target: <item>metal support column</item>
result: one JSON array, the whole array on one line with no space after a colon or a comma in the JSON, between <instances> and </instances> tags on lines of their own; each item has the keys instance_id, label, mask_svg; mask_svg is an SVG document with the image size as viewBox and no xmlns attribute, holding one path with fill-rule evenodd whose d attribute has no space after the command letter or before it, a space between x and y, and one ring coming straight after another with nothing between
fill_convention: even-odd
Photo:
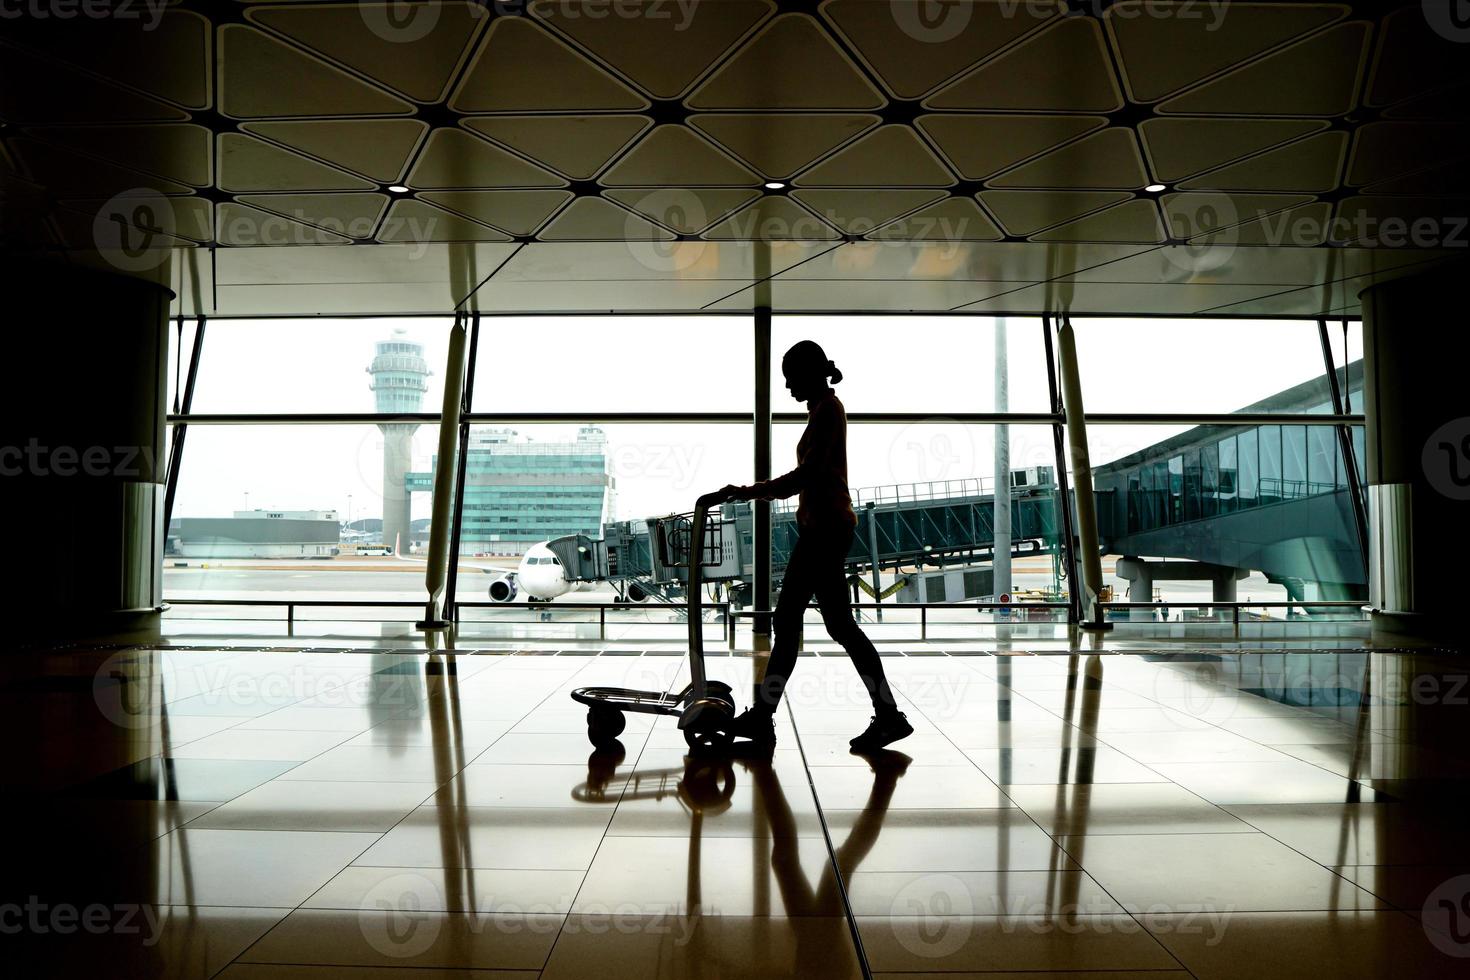
<instances>
[{"instance_id":1,"label":"metal support column","mask_svg":"<svg viewBox=\"0 0 1470 980\"><path fill-rule=\"evenodd\" d=\"M166 540L171 523L187 427L185 422L177 422L173 429L166 479L164 510L164 534ZM190 413L202 350L207 318L201 314L197 318L186 381L183 386L182 403L175 406L177 414L186 416ZM181 349L176 356L181 358L183 354Z\"/></svg>"},{"instance_id":2,"label":"metal support column","mask_svg":"<svg viewBox=\"0 0 1470 980\"><path fill-rule=\"evenodd\" d=\"M876 521L876 504L870 501L865 506L868 522L867 530L869 554L871 563L871 574L873 594L875 605L881 604L882 593L880 579L878 540ZM875 609L875 621L882 622L882 609Z\"/></svg>"},{"instance_id":3,"label":"metal support column","mask_svg":"<svg viewBox=\"0 0 1470 980\"><path fill-rule=\"evenodd\" d=\"M1080 622L1080 600L1072 516L1072 504L1064 445L1063 424L1058 420L1052 424L1057 487L1057 508L1060 518L1061 552L1060 559L1068 581L1068 623L1073 624ZM1042 323L1051 410L1054 416L1062 416L1063 407L1057 379L1058 375L1054 347L1050 314L1043 316Z\"/></svg>"},{"instance_id":4,"label":"metal support column","mask_svg":"<svg viewBox=\"0 0 1470 980\"><path fill-rule=\"evenodd\" d=\"M448 572L448 552L457 467L456 452L459 440L460 412L464 389L466 334L465 315L459 312L451 329L444 381L443 406L440 423L438 460L436 465L426 578L427 599L424 618L415 625L421 629L444 629L452 625L445 616L443 603Z\"/></svg>"},{"instance_id":5,"label":"metal support column","mask_svg":"<svg viewBox=\"0 0 1470 980\"><path fill-rule=\"evenodd\" d=\"M1072 473L1077 482L1074 489L1080 567L1082 574L1082 617L1079 627L1089 630L1106 630L1111 628L1101 603L1102 577L1093 483L1087 439L1086 425L1073 328L1065 316L1058 332L1058 359Z\"/></svg>"},{"instance_id":6,"label":"metal support column","mask_svg":"<svg viewBox=\"0 0 1470 980\"><path fill-rule=\"evenodd\" d=\"M457 572L461 550L464 495L467 465L467 455L471 425L468 421L462 421L459 426L456 477L448 565L449 573L446 585L444 615L457 623L459 619L456 605L457 589ZM476 311L471 314L470 323L468 356L461 407L462 413L468 414L471 410L477 359L481 312Z\"/></svg>"},{"instance_id":7,"label":"metal support column","mask_svg":"<svg viewBox=\"0 0 1470 980\"><path fill-rule=\"evenodd\" d=\"M771 456L772 419L771 402L771 344L772 314L769 279L770 269L769 243L755 242L754 247L756 306L754 312L754 366L755 400L753 418L753 475L755 483L768 480L772 477ZM768 637L771 632L771 565L772 529L770 501L752 501L753 525L753 580L752 585L753 631L756 635Z\"/></svg>"},{"instance_id":8,"label":"metal support column","mask_svg":"<svg viewBox=\"0 0 1470 980\"><path fill-rule=\"evenodd\" d=\"M1012 592L1012 523L1009 442L1009 424L997 423L994 432L993 542L992 555L992 594L997 597ZM1004 316L994 320L994 412L1005 413L1009 411L1008 386L1008 326Z\"/></svg>"},{"instance_id":9,"label":"metal support column","mask_svg":"<svg viewBox=\"0 0 1470 980\"><path fill-rule=\"evenodd\" d=\"M1366 572L1369 552L1369 534L1365 500L1358 475L1356 456L1353 445L1351 427L1345 424L1336 425L1338 438L1340 458L1345 466L1347 482L1360 549ZM1342 386L1339 382L1329 339L1326 320L1318 319L1319 335L1334 413L1338 415L1346 414L1347 407ZM1345 368L1347 361L1346 344L1344 350Z\"/></svg>"}]
</instances>

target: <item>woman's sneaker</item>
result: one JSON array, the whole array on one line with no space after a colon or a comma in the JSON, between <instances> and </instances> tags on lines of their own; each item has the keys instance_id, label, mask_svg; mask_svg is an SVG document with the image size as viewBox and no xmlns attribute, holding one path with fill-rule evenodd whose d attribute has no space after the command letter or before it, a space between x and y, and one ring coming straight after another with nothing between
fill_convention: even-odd
<instances>
[{"instance_id":1,"label":"woman's sneaker","mask_svg":"<svg viewBox=\"0 0 1470 980\"><path fill-rule=\"evenodd\" d=\"M757 712L753 709L747 709L732 720L729 730L732 737L747 740L755 747L774 747L776 740L774 729L773 715L764 711Z\"/></svg>"},{"instance_id":2,"label":"woman's sneaker","mask_svg":"<svg viewBox=\"0 0 1470 980\"><path fill-rule=\"evenodd\" d=\"M874 751L911 735L914 730L902 712L895 711L890 714L873 716L870 725L864 732L850 740L850 745L853 751L861 753Z\"/></svg>"}]
</instances>

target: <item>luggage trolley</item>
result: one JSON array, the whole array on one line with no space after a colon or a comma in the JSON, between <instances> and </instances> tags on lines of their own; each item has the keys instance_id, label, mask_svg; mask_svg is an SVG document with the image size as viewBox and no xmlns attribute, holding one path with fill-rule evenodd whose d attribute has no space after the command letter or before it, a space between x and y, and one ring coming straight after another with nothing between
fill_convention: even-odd
<instances>
[{"instance_id":1,"label":"luggage trolley","mask_svg":"<svg viewBox=\"0 0 1470 980\"><path fill-rule=\"evenodd\" d=\"M736 711L730 685L706 677L702 636L702 615L703 569L721 565L727 547L735 547L734 541L726 543L723 523L710 524L706 508L698 508L691 513L673 515L657 520L653 545L666 566L687 568L686 580L689 660L692 681L679 692L655 692L609 687L580 688L570 693L573 699L588 706L588 738L595 747L610 746L625 727L624 712L676 715L688 745L694 749L720 748L730 743L729 725Z\"/></svg>"}]
</instances>

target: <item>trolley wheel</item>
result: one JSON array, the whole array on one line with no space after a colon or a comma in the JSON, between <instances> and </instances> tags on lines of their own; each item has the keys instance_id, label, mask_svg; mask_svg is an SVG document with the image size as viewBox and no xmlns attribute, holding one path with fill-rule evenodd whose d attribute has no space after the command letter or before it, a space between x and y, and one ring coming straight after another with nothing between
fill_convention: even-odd
<instances>
[{"instance_id":1,"label":"trolley wheel","mask_svg":"<svg viewBox=\"0 0 1470 980\"><path fill-rule=\"evenodd\" d=\"M711 696L693 705L685 711L698 711L695 722L683 729L687 745L694 751L723 750L734 740L729 728L734 716L734 705L726 698Z\"/></svg>"},{"instance_id":2,"label":"trolley wheel","mask_svg":"<svg viewBox=\"0 0 1470 980\"><path fill-rule=\"evenodd\" d=\"M734 701L732 688L727 684L723 682L709 679L706 683L707 690L710 696L719 697L729 702L733 705Z\"/></svg>"},{"instance_id":3,"label":"trolley wheel","mask_svg":"<svg viewBox=\"0 0 1470 980\"><path fill-rule=\"evenodd\" d=\"M684 734L688 747L693 751L697 752L720 751L728 747L734 737L724 730L705 730L685 729Z\"/></svg>"},{"instance_id":4,"label":"trolley wheel","mask_svg":"<svg viewBox=\"0 0 1470 980\"><path fill-rule=\"evenodd\" d=\"M591 743L598 748L607 748L613 746L624 729L626 720L622 711L611 707L591 706L587 713L588 736Z\"/></svg>"}]
</instances>

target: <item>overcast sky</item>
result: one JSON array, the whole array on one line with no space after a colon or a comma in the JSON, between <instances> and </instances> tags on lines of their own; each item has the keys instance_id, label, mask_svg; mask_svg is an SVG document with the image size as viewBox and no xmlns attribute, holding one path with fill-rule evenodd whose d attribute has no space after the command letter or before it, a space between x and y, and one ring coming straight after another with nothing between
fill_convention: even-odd
<instances>
[{"instance_id":1,"label":"overcast sky","mask_svg":"<svg viewBox=\"0 0 1470 980\"><path fill-rule=\"evenodd\" d=\"M474 402L476 411L747 411L752 399L751 322L743 317L541 318L483 320ZM932 414L924 425L852 425L849 435L850 484L855 488L921 481L993 477L994 428L945 422L946 413L995 410L995 321L988 317L781 317L772 328L775 358L800 338L817 340L846 375L837 390L849 412L898 411ZM1086 407L1091 412L1230 412L1323 372L1316 324L1290 321L1078 320L1075 325ZM440 410L448 319L332 320L210 321L193 406L196 412L371 412L375 408L366 370L378 342L400 327L423 346L432 371L423 411ZM334 509L357 518L381 515L381 439L375 426L198 426L189 431L176 506L178 516L221 516L248 506L291 510ZM700 491L752 480L750 431L746 425L605 425L621 520L688 509ZM1040 321L1014 318L1008 321L1009 409L1023 413L1049 410ZM1179 431L1179 427L1093 426L1088 435L1095 465L1117 458ZM1052 435L1047 426L1010 426L1012 467L1053 465ZM777 426L772 450L777 473L792 465L800 425ZM436 449L437 427L425 425L416 434L414 466L426 470ZM538 439L572 438L576 426L541 426L519 430ZM774 410L801 411L781 386L778 362ZM429 495L415 494L414 516L429 516ZM1362 356L1356 325L1346 350L1351 360ZM1340 328L1332 329L1339 365L1343 356Z\"/></svg>"}]
</instances>

